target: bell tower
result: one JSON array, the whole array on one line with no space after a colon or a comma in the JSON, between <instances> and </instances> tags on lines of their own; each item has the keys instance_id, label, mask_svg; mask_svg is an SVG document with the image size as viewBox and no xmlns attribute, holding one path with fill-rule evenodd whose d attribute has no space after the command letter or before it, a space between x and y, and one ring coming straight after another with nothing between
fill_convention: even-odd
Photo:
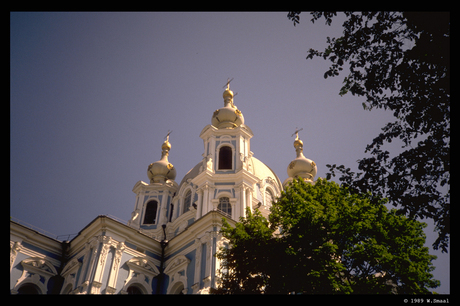
<instances>
[{"instance_id":1,"label":"bell tower","mask_svg":"<svg viewBox=\"0 0 460 306\"><path fill-rule=\"evenodd\" d=\"M204 143L204 152L203 156L206 161L206 168L213 173L222 174L236 173L244 169L248 171L249 165L249 161L253 154L250 150L250 140L253 136L251 129L244 124L244 117L241 111L235 105L233 101L234 94L229 87L230 80L226 85L227 87L223 93L224 106L214 112L211 120L211 124L206 126L202 131L200 135Z\"/></svg>"},{"instance_id":2,"label":"bell tower","mask_svg":"<svg viewBox=\"0 0 460 306\"><path fill-rule=\"evenodd\" d=\"M254 167L252 158L253 154L250 149L250 141L253 136L251 129L244 124L244 116L234 103L234 94L230 89L229 80L223 93L224 106L213 112L210 124L204 127L200 134L204 146L203 161L198 175L190 182L197 186L202 186L199 191L201 196L197 206L197 219L212 210L218 210L235 220L245 215L245 208L252 203L251 193L254 185L260 180L254 174Z\"/></svg>"},{"instance_id":3,"label":"bell tower","mask_svg":"<svg viewBox=\"0 0 460 306\"><path fill-rule=\"evenodd\" d=\"M128 225L143 231L154 237L162 237L162 226L168 222L172 209L171 202L178 189L178 185L175 181L176 175L176 170L173 165L169 162L168 158L171 147L169 140L170 131L168 133L165 140L161 147L162 151L161 160L151 163L147 168L147 175L149 179L149 184L142 181L138 181L133 188L133 191L136 195L136 201L134 210L128 223Z\"/></svg>"}]
</instances>

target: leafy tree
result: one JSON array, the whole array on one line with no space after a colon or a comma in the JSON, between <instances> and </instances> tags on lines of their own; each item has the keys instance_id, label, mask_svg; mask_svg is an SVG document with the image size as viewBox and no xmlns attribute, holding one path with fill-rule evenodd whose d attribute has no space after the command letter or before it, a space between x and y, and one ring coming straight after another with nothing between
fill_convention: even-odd
<instances>
[{"instance_id":1,"label":"leafy tree","mask_svg":"<svg viewBox=\"0 0 460 306\"><path fill-rule=\"evenodd\" d=\"M224 294L251 294L259 292L263 292L267 283L267 273L260 273L260 271L266 271L271 268L266 264L270 261L268 257L271 250L273 232L269 227L268 221L256 210L253 215L248 208L246 218L240 218L240 221L233 228L223 217L223 226L221 230L222 235L230 241L230 247L223 247L216 255L221 261L221 287L213 293Z\"/></svg>"},{"instance_id":2,"label":"leafy tree","mask_svg":"<svg viewBox=\"0 0 460 306\"><path fill-rule=\"evenodd\" d=\"M428 289L439 286L439 281L432 279L432 261L437 257L428 254L428 248L424 247L425 237L423 230L425 224L397 214L395 210L387 211L385 198L377 201L371 194L350 193L348 188L339 186L337 183L319 179L314 185L297 178L282 194L277 202L273 204L268 221L257 210L252 213L248 210L246 218L241 218L234 228L225 221L221 232L229 242L230 247L221 249L217 255L221 262L222 282L214 293L223 294L263 293L268 294L290 293L325 294L388 294L392 293L407 294L430 294Z\"/></svg>"},{"instance_id":3,"label":"leafy tree","mask_svg":"<svg viewBox=\"0 0 460 306\"><path fill-rule=\"evenodd\" d=\"M398 208L398 212L413 218L432 218L439 236L432 247L447 252L450 233L450 16L448 12L344 12L346 19L343 25L343 36L336 38L327 38L328 45L324 51L309 49L307 59L320 57L331 62L331 66L324 74L324 78L333 77L345 72L344 67L350 71L345 76L339 95L350 94L364 97L363 108L367 110L382 108L393 112L395 119L384 126L381 133L367 146L365 152L369 152L371 156L358 160L358 169L363 172L355 173L345 166L327 165L329 169L328 178L340 174L340 181L357 192L371 192L388 198L391 204ZM402 140L405 151L392 157L382 146L398 139ZM312 12L312 23L324 17L327 25L331 23L337 12ZM288 17L296 26L300 21L300 12L289 12Z\"/></svg>"}]
</instances>

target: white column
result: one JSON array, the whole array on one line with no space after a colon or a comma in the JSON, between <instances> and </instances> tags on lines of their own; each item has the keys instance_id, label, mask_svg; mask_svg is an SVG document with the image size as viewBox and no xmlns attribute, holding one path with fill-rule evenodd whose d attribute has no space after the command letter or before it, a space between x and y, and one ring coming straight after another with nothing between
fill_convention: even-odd
<instances>
[{"instance_id":1,"label":"white column","mask_svg":"<svg viewBox=\"0 0 460 306\"><path fill-rule=\"evenodd\" d=\"M202 204L203 194L203 190L201 189L197 189L197 191L196 191L198 195L197 206L196 219L201 218L202 216L202 210L203 202Z\"/></svg>"},{"instance_id":2,"label":"white column","mask_svg":"<svg viewBox=\"0 0 460 306\"><path fill-rule=\"evenodd\" d=\"M206 204L207 204L207 212L208 212L214 209L212 202L212 201L214 198L214 194L215 188L210 186L209 185L208 192L208 200Z\"/></svg>"},{"instance_id":3,"label":"white column","mask_svg":"<svg viewBox=\"0 0 460 306\"><path fill-rule=\"evenodd\" d=\"M237 198L230 198L230 202L232 209L232 211L231 218L235 220L239 220L239 215L237 215L237 214L239 210L237 207Z\"/></svg>"},{"instance_id":4,"label":"white column","mask_svg":"<svg viewBox=\"0 0 460 306\"><path fill-rule=\"evenodd\" d=\"M117 246L113 260L112 267L109 278L107 290L108 293L115 293L116 289L116 285L120 264L122 255L125 248L125 246L123 242L119 242Z\"/></svg>"},{"instance_id":5,"label":"white column","mask_svg":"<svg viewBox=\"0 0 460 306\"><path fill-rule=\"evenodd\" d=\"M246 203L247 207L249 207L252 213L253 208L252 207L252 201L251 197L252 197L253 188L248 187L247 189L246 196Z\"/></svg>"},{"instance_id":6,"label":"white column","mask_svg":"<svg viewBox=\"0 0 460 306\"><path fill-rule=\"evenodd\" d=\"M196 238L195 241L195 245L194 245L196 250L195 261L195 269L194 284L198 284L197 288L193 290L195 294L198 288L199 288L200 282L201 270L202 248L202 244L199 238Z\"/></svg>"},{"instance_id":7,"label":"white column","mask_svg":"<svg viewBox=\"0 0 460 306\"><path fill-rule=\"evenodd\" d=\"M202 216L204 216L208 211L209 193L209 187L206 183L202 188L203 195L202 208Z\"/></svg>"},{"instance_id":8,"label":"white column","mask_svg":"<svg viewBox=\"0 0 460 306\"><path fill-rule=\"evenodd\" d=\"M167 202L169 195L169 191L165 191L163 194L163 197L161 203L158 203L161 205L159 211L159 219L158 223L159 225L166 224L168 219L167 212Z\"/></svg>"},{"instance_id":9,"label":"white column","mask_svg":"<svg viewBox=\"0 0 460 306\"><path fill-rule=\"evenodd\" d=\"M241 211L240 213L241 217L242 215L245 219L246 215L246 187L243 183L240 187L240 204L239 206Z\"/></svg>"},{"instance_id":10,"label":"white column","mask_svg":"<svg viewBox=\"0 0 460 306\"><path fill-rule=\"evenodd\" d=\"M91 294L99 294L101 289L102 281L103 274L105 269L107 256L110 248L111 246L111 237L104 236L100 236L99 241L102 245L97 264L93 281L91 285L92 285L91 290Z\"/></svg>"}]
</instances>

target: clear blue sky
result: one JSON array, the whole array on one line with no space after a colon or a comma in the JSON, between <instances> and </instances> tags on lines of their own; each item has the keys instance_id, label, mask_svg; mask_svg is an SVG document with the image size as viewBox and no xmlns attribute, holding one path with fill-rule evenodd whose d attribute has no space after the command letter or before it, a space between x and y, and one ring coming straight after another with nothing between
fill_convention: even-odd
<instances>
[{"instance_id":1,"label":"clear blue sky","mask_svg":"<svg viewBox=\"0 0 460 306\"><path fill-rule=\"evenodd\" d=\"M301 14L301 24L295 28L285 12L239 13L183 13L165 12L127 13L86 12L80 13L12 12L10 18L10 215L57 235L77 233L98 215L109 214L128 221L134 206L133 185L140 180L147 181L147 165L161 158L161 145L168 130L172 130L170 160L177 170L177 182L202 159L203 144L199 136L202 129L211 122L213 111L223 106L222 91L227 78L234 78L230 88L239 94L233 99L254 134L250 144L254 156L272 168L283 182L287 177L286 169L290 161L295 158L292 135L296 127L304 129L298 134L304 143L304 155L317 163L319 177L325 177L326 164L343 164L356 170L356 160L365 156L364 150L385 124L393 119L391 113L378 110L364 111L361 104L362 98L338 95L343 76L326 80L322 77L329 63L321 59L305 60L308 48L323 49L326 45L326 37L340 37L342 23L336 18L330 27L321 22L311 23L308 13ZM449 254L432 251L437 257L435 275L443 284L434 291L449 294ZM433 226L426 229L428 247L434 242ZM400 150L400 144L395 143L393 152Z\"/></svg>"}]
</instances>

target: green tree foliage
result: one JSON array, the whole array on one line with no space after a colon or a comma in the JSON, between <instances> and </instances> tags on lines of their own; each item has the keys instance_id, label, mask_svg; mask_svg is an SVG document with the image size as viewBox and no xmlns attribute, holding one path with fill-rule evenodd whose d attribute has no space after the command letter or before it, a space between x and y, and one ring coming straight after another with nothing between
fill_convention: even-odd
<instances>
[{"instance_id":1,"label":"green tree foliage","mask_svg":"<svg viewBox=\"0 0 460 306\"><path fill-rule=\"evenodd\" d=\"M441 248L443 252L447 252L450 233L450 14L443 12L344 12L346 19L343 25L343 36L336 38L327 37L328 45L324 51L309 49L307 59L318 57L331 61L331 66L324 74L324 78L333 77L347 71L339 95L350 94L364 97L363 108L367 110L382 108L393 112L395 119L384 126L381 133L367 146L365 152L369 152L371 156L358 160L358 168L363 172L355 173L345 166L327 165L329 169L328 177L340 175L339 180L357 192L371 192L388 198L391 204L398 208L399 212L413 218L433 218L439 238L432 244L435 249ZM383 148L385 144L398 139L403 142L404 152L392 155ZM330 25L337 12L312 12L312 23L322 18ZM289 12L288 17L296 26L300 21L300 12Z\"/></svg>"},{"instance_id":2,"label":"green tree foliage","mask_svg":"<svg viewBox=\"0 0 460 306\"><path fill-rule=\"evenodd\" d=\"M300 179L296 179L282 194L278 201L272 205L268 221L256 210L252 213L247 210L247 218L243 218L233 227L226 222L222 228L222 234L229 242L229 247L221 249L216 256L221 260L221 283L214 293L221 294L282 294L295 293L318 294L430 294L428 289L439 286L439 281L432 279L432 261L437 257L428 254L428 248L424 247L425 237L423 230L425 224L397 214L395 210L388 211L385 205L386 199L377 200L369 194L351 193L348 188L339 186L337 183L319 179L314 186Z\"/></svg>"}]
</instances>

